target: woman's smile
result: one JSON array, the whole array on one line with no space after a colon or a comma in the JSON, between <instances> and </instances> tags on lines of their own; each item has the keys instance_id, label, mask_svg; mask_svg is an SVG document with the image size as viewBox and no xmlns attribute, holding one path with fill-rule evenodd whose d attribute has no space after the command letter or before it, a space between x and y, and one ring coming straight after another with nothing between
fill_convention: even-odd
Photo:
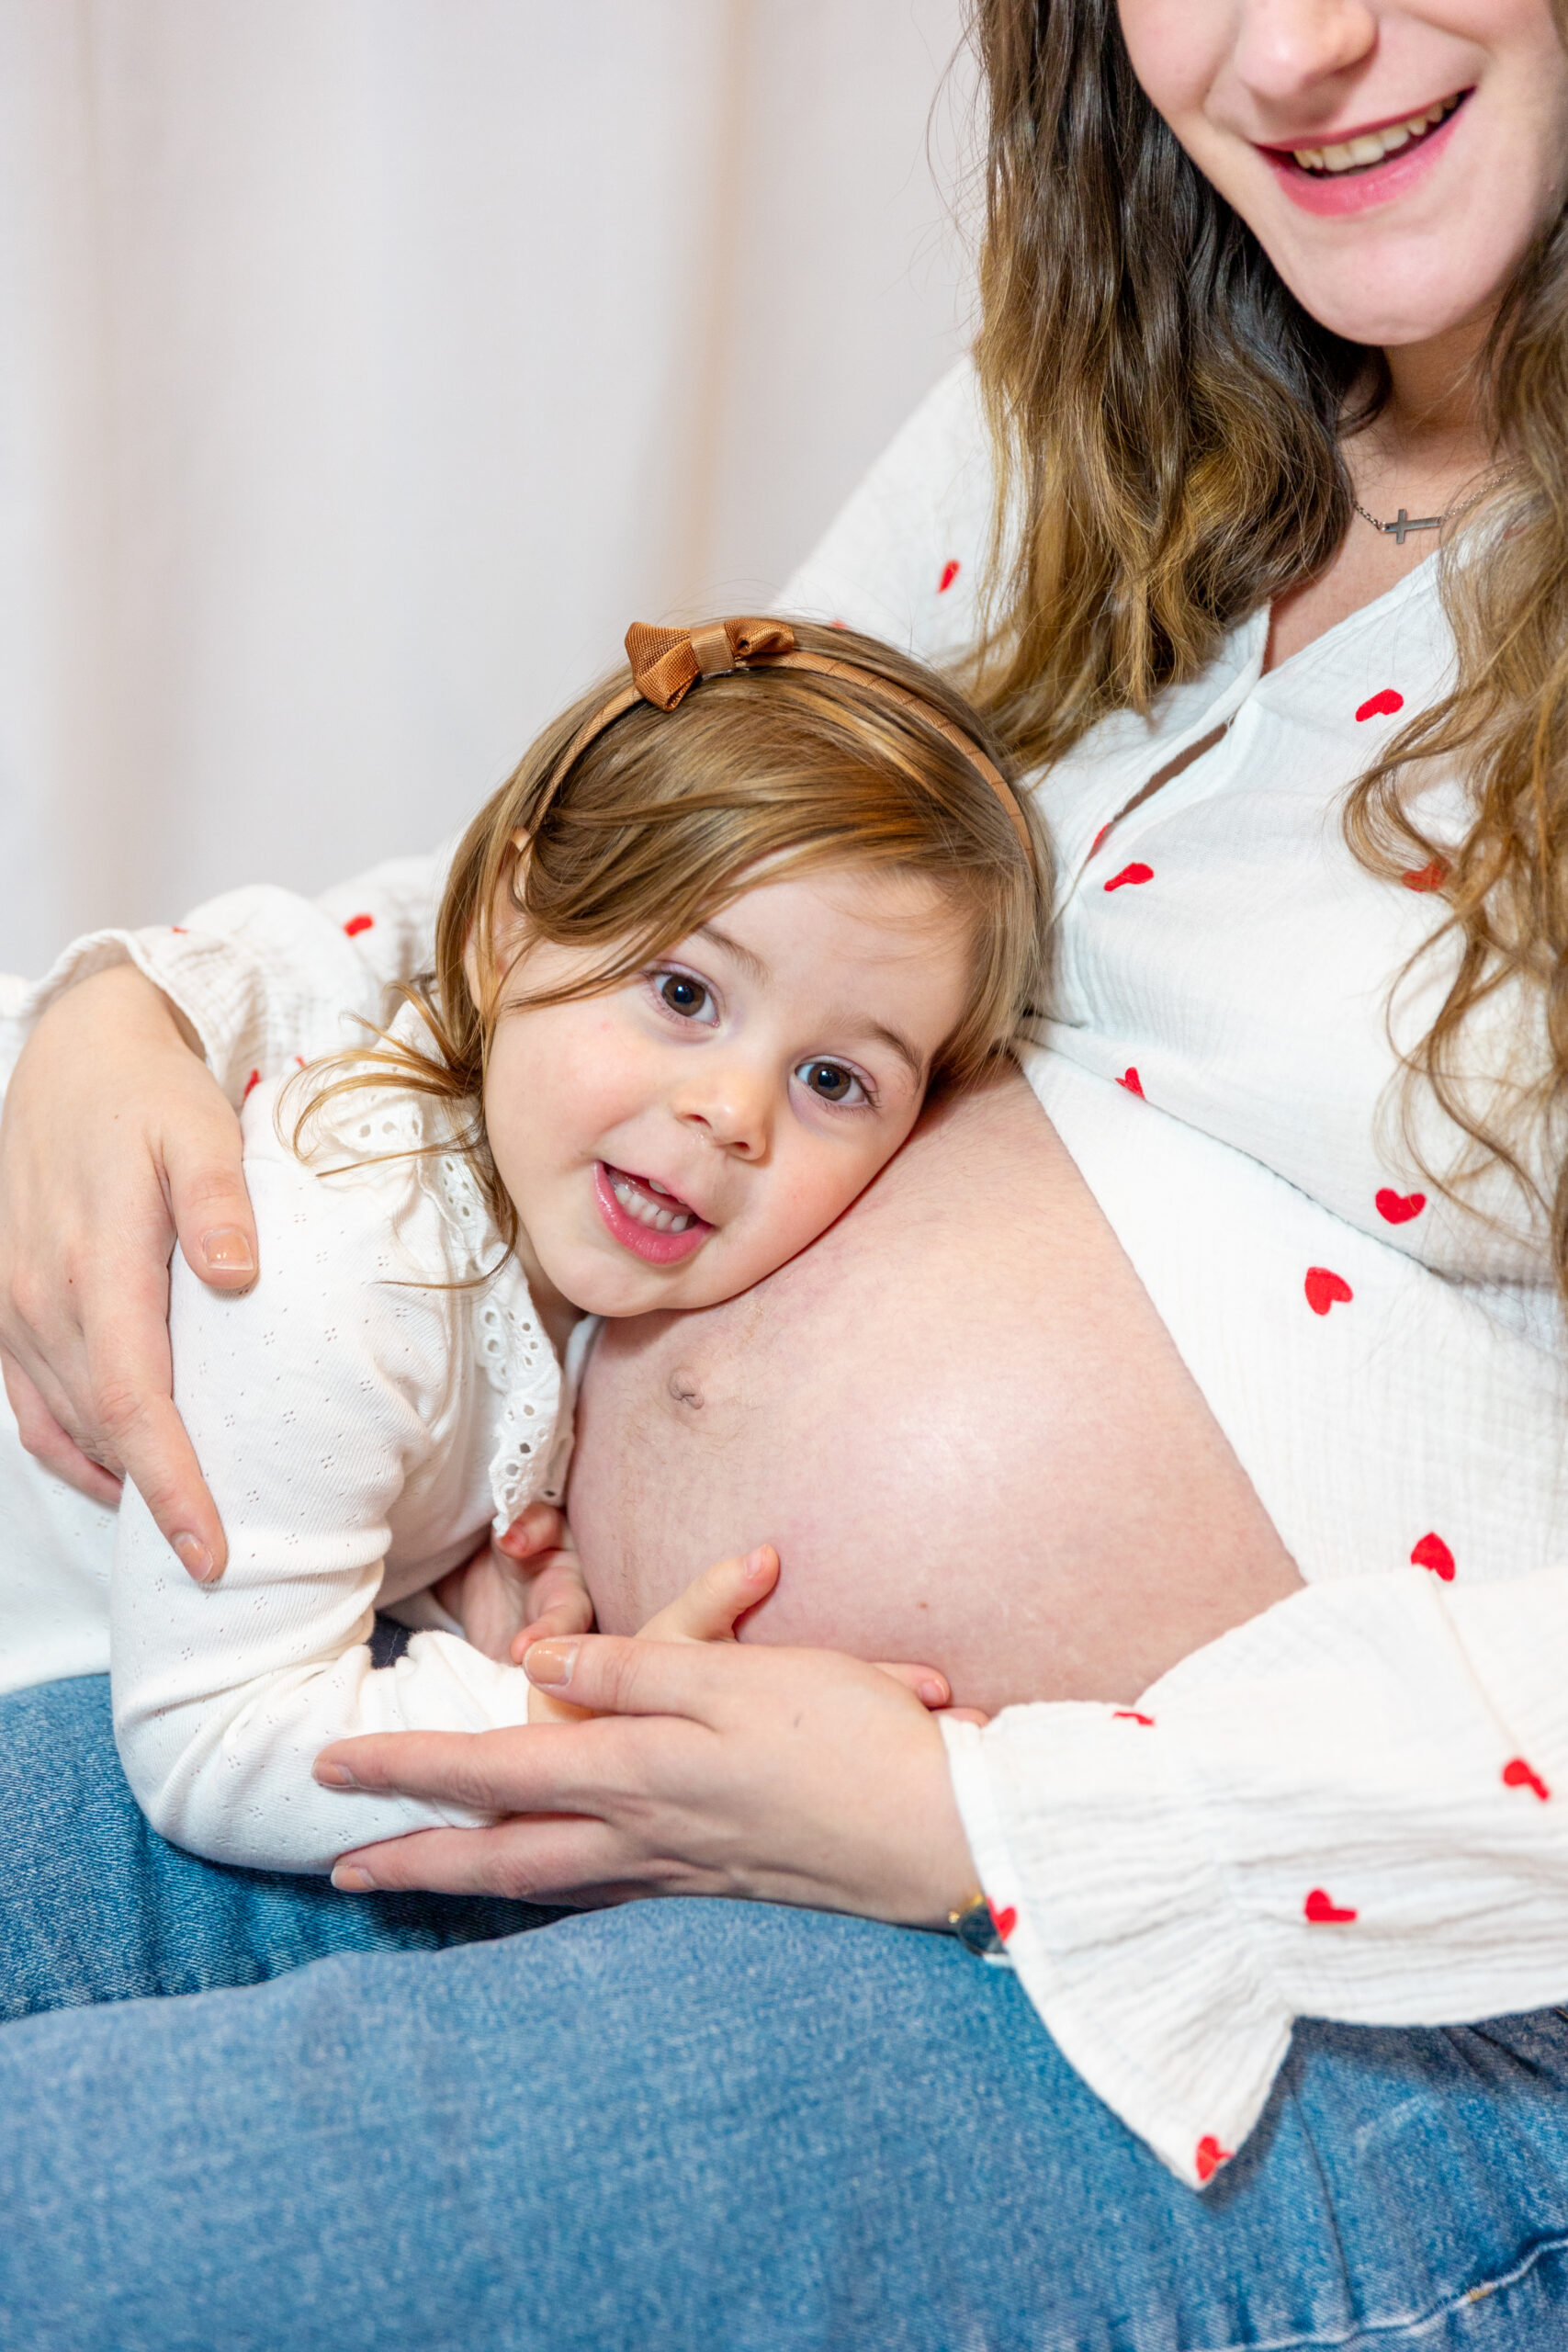
<instances>
[{"instance_id":1,"label":"woman's smile","mask_svg":"<svg viewBox=\"0 0 1568 2352\"><path fill-rule=\"evenodd\" d=\"M1304 210L1324 217L1359 212L1405 195L1447 150L1470 93L1467 89L1394 120L1352 128L1315 144L1259 143L1259 151L1273 169L1285 194Z\"/></svg>"}]
</instances>

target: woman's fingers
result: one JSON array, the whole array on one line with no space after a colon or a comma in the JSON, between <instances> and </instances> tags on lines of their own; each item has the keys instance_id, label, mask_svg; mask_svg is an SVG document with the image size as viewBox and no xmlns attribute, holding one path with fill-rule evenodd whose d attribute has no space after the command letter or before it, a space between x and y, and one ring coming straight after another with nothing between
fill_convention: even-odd
<instances>
[{"instance_id":1,"label":"woman's fingers","mask_svg":"<svg viewBox=\"0 0 1568 2352\"><path fill-rule=\"evenodd\" d=\"M660 1611L639 1630L638 1640L703 1643L733 1640L737 1619L760 1602L776 1584L780 1569L779 1556L773 1546L765 1544L719 1561L698 1576L675 1600Z\"/></svg>"},{"instance_id":2,"label":"woman's fingers","mask_svg":"<svg viewBox=\"0 0 1568 2352\"><path fill-rule=\"evenodd\" d=\"M479 1733L416 1732L363 1735L331 1744L315 1758L314 1778L324 1786L389 1792L482 1813L536 1815L571 1814L604 1818L645 1784L648 1769L662 1769L657 1750L666 1755L671 1739L688 1739L694 1733L690 1724L634 1726L649 1736L638 1747L620 1736L629 1726L610 1720L499 1729Z\"/></svg>"},{"instance_id":3,"label":"woman's fingers","mask_svg":"<svg viewBox=\"0 0 1568 2352\"><path fill-rule=\"evenodd\" d=\"M110 1509L117 1508L121 1497L121 1482L84 1453L45 1404L38 1386L9 1352L0 1347L0 1371L17 1423L21 1444L48 1470L82 1494Z\"/></svg>"},{"instance_id":4,"label":"woman's fingers","mask_svg":"<svg viewBox=\"0 0 1568 2352\"><path fill-rule=\"evenodd\" d=\"M225 1099L218 1093L213 1102L187 1112L179 1124L169 1127L162 1140L170 1212L187 1266L210 1287L232 1291L247 1289L257 1278L258 1250L254 1215L243 1177L240 1127Z\"/></svg>"},{"instance_id":5,"label":"woman's fingers","mask_svg":"<svg viewBox=\"0 0 1568 2352\"><path fill-rule=\"evenodd\" d=\"M386 1892L418 1889L457 1894L479 1894L547 1905L604 1905L662 1891L621 1873L628 1865L619 1839L604 1823L588 1818L506 1819L491 1827L427 1830L344 1854L333 1870L333 1884L344 1892Z\"/></svg>"},{"instance_id":6,"label":"woman's fingers","mask_svg":"<svg viewBox=\"0 0 1568 2352\"><path fill-rule=\"evenodd\" d=\"M163 994L130 966L101 971L72 989L44 1012L13 1071L0 1124L0 1339L33 1385L54 1430L34 1411L28 1421L30 1442L68 1476L80 1465L61 1449L56 1431L110 1473L124 1466L189 1571L205 1580L220 1572L226 1555L221 1527L170 1398L166 1272L176 1229L196 1272L228 1288L254 1275L254 1234L241 1173L238 1124L191 1035Z\"/></svg>"}]
</instances>

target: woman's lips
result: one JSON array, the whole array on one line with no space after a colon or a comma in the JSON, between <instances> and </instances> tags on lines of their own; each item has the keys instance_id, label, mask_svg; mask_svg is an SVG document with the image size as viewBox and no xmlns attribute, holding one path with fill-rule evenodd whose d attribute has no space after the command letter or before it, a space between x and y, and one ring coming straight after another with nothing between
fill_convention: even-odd
<instances>
[{"instance_id":1,"label":"woman's lips","mask_svg":"<svg viewBox=\"0 0 1568 2352\"><path fill-rule=\"evenodd\" d=\"M1298 208L1319 217L1344 217L1386 203L1405 193L1436 162L1449 142L1471 93L1463 92L1441 122L1386 154L1382 161L1328 173L1299 164L1292 152L1272 147L1259 147L1258 152L1270 167L1283 191ZM1327 146L1351 143L1347 141L1320 142Z\"/></svg>"},{"instance_id":2,"label":"woman's lips","mask_svg":"<svg viewBox=\"0 0 1568 2352\"><path fill-rule=\"evenodd\" d=\"M594 1195L601 1217L614 1239L648 1263L666 1265L682 1261L699 1249L714 1227L669 1194L660 1199L657 1189L646 1180L600 1161L594 1165ZM659 1215L689 1219L682 1230L648 1223L636 1212L639 1206ZM627 1205L617 1194L617 1188L629 1194L633 1205Z\"/></svg>"}]
</instances>

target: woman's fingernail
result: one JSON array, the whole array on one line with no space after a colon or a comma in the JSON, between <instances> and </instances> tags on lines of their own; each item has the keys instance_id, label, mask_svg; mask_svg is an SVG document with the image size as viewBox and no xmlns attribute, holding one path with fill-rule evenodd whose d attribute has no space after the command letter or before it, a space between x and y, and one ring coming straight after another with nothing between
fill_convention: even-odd
<instances>
[{"instance_id":1,"label":"woman's fingernail","mask_svg":"<svg viewBox=\"0 0 1568 2352\"><path fill-rule=\"evenodd\" d=\"M333 1884L338 1891L352 1892L374 1892L376 1883L369 1871L362 1864L340 1862L334 1866L331 1875Z\"/></svg>"},{"instance_id":2,"label":"woman's fingernail","mask_svg":"<svg viewBox=\"0 0 1568 2352\"><path fill-rule=\"evenodd\" d=\"M254 1253L249 1238L241 1227L226 1227L213 1229L202 1236L199 1246L209 1271L216 1273L254 1273L255 1270Z\"/></svg>"},{"instance_id":3,"label":"woman's fingernail","mask_svg":"<svg viewBox=\"0 0 1568 2352\"><path fill-rule=\"evenodd\" d=\"M213 1559L209 1550L194 1533L183 1532L171 1538L171 1544L186 1572L197 1581L206 1583L213 1579L215 1573Z\"/></svg>"},{"instance_id":4,"label":"woman's fingernail","mask_svg":"<svg viewBox=\"0 0 1568 2352\"><path fill-rule=\"evenodd\" d=\"M773 1562L772 1547L763 1546L755 1548L748 1555L744 1563L744 1572L748 1580L758 1581L772 1569Z\"/></svg>"},{"instance_id":5,"label":"woman's fingernail","mask_svg":"<svg viewBox=\"0 0 1568 2352\"><path fill-rule=\"evenodd\" d=\"M547 1688L561 1688L570 1682L578 1652L578 1645L547 1639L535 1642L526 1652L524 1661L524 1670L534 1684Z\"/></svg>"},{"instance_id":6,"label":"woman's fingernail","mask_svg":"<svg viewBox=\"0 0 1568 2352\"><path fill-rule=\"evenodd\" d=\"M350 1769L341 1763L318 1760L313 1769L316 1781L322 1785L351 1788L358 1786Z\"/></svg>"}]
</instances>

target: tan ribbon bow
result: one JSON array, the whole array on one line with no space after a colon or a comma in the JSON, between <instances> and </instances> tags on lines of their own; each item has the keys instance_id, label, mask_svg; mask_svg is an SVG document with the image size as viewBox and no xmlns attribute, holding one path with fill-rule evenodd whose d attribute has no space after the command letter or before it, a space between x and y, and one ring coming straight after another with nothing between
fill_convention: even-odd
<instances>
[{"instance_id":1,"label":"tan ribbon bow","mask_svg":"<svg viewBox=\"0 0 1568 2352\"><path fill-rule=\"evenodd\" d=\"M633 622L626 632L625 646L638 696L664 711L672 710L699 680L724 673L754 658L774 657L795 651L796 638L787 624L766 618L732 617L687 631Z\"/></svg>"}]
</instances>

